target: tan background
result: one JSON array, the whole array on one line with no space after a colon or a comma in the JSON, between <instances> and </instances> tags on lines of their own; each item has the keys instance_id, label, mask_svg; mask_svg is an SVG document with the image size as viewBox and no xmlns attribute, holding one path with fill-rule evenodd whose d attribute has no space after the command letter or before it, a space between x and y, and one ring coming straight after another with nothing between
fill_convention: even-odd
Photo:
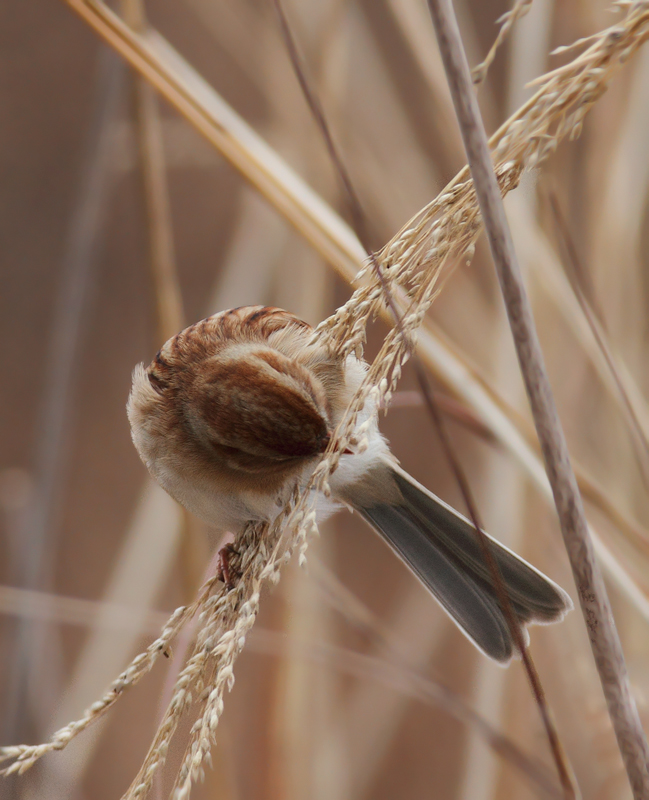
<instances>
[{"instance_id":1,"label":"tan background","mask_svg":"<svg viewBox=\"0 0 649 800\"><path fill-rule=\"evenodd\" d=\"M135 133L132 75L63 3L29 0L0 10L0 261L0 371L0 580L3 585L105 602L119 567L133 570L110 597L135 610L149 599L153 609L168 611L190 598L208 558L203 532L195 522L177 553L156 546L156 526L174 526L174 508L153 497L148 553L139 560L126 551L147 477L131 444L124 409L134 363L151 360L160 344L148 255L149 241ZM213 767L194 797L240 800L520 799L537 796L526 777L490 753L476 732L408 695L408 677L390 686L367 661L354 675L349 650L391 660L336 610L322 584L322 564L381 619L416 670L453 688L526 750L551 764L538 716L518 663L505 672L485 663L369 529L346 513L327 523L309 552L313 568L306 573L291 564L278 587L264 596L258 628L278 635L253 637L238 665L236 686L227 701ZM294 0L286 5L371 221L376 246L390 238L464 163L458 136L422 69L431 31L406 22L424 7L411 0L361 2ZM590 115L580 141L564 145L536 179L528 179L511 200L512 220L524 210L532 224L514 226L524 267L529 272L539 251L531 237L541 232L556 261L556 244L545 192L555 186L606 319L611 339L642 391L647 391L646 133L649 116L649 58L641 52ZM187 322L231 305L261 302L284 306L316 324L349 296L350 290L187 124L161 103L175 258ZM335 207L340 206L335 177L293 77L268 3L257 0L155 0L146 6L150 21L244 118ZM43 741L66 712L75 717L152 637L153 626L135 636L123 618L109 633L78 608L44 599L50 622L34 622L36 606L10 605L6 591L0 598L0 744ZM588 360L556 297L532 279L531 288L547 359L572 450L624 512L647 524L649 509L626 422ZM533 631L531 648L586 800L617 800L629 796L578 611L561 626ZM171 659L122 699L96 737L86 732L65 755L52 754L28 776L0 783L0 798L117 800L127 788L153 735ZM490 529L575 593L555 518L511 457L451 420L451 433ZM497 58L479 97L490 132L525 98L524 81L562 62L543 54L612 23L604 2L535 0L532 13ZM482 240L471 267L460 265L432 309L432 316L518 407L526 409L488 254ZM405 469L453 504L462 504L423 409L395 406L382 425ZM634 684L643 709L647 680L648 623L613 589L613 598ZM484 57L506 3L462 0L456 3L472 64ZM646 572L618 535L615 551L642 586ZM370 330L368 356L374 355L384 328ZM591 510L591 520L612 537L611 526ZM169 776L182 753L182 744L170 756ZM44 497L47 501L40 525L33 514ZM415 389L407 369L401 388Z\"/></svg>"}]
</instances>

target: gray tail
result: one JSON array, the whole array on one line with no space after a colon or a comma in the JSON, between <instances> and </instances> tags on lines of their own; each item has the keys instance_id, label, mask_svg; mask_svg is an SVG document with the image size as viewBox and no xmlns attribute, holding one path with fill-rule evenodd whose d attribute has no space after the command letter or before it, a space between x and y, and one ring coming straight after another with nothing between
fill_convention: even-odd
<instances>
[{"instance_id":1,"label":"gray tail","mask_svg":"<svg viewBox=\"0 0 649 800\"><path fill-rule=\"evenodd\" d=\"M487 655L499 662L508 662L516 650L506 618L500 606L475 528L471 523L395 466L389 468L401 496L400 502L377 502L355 507L361 514L383 537L430 591L466 635ZM489 536L492 551L499 568L515 614L526 637L524 626L529 623L545 624L560 620L573 606L567 593L528 563Z\"/></svg>"}]
</instances>

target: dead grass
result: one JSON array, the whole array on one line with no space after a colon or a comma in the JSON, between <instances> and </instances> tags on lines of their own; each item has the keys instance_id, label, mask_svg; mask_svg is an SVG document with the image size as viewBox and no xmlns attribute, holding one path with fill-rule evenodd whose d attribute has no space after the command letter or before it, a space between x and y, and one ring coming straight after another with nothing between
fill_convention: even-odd
<instances>
[{"instance_id":1,"label":"dead grass","mask_svg":"<svg viewBox=\"0 0 649 800\"><path fill-rule=\"evenodd\" d=\"M495 437L516 457L516 479L525 485L528 476L547 499L549 491L523 413L513 410L511 387L499 384L488 354L498 328L498 314L487 296L468 286L470 272L461 263L472 258L480 227L474 192L464 169L383 248L379 255L410 335L417 333L421 356L437 377L469 405ZM152 667L186 618L202 609L201 633L193 655L182 671L168 711L145 762L126 797L144 797L165 757L180 714L192 706L196 721L176 779L175 798L188 797L214 739L226 691L233 683L233 665L256 615L262 583L275 580L280 566L295 548L302 558L315 526L306 498L297 498L286 519L289 538L250 529L244 553L244 579L230 594L203 592L201 603L181 609L158 641L139 657L106 695L75 724L66 727L47 745L5 749L4 755L17 760L8 769L21 771L50 749L59 749L109 707L120 693ZM541 331L553 374L568 376L558 393L562 411L570 420L570 438L581 466L578 471L602 526L595 544L605 572L626 599L619 607L635 636L632 659L646 654L647 584L638 563L647 564L645 523L647 511L626 434L606 436L606 457L589 445L594 419L606 421L618 401L614 386L587 370L602 354L581 335L570 287L557 283L552 294L535 293ZM309 244L347 280L354 279L364 254L353 234L317 193L313 192L154 31L130 31L100 2L67 1L140 72L296 227ZM559 141L579 135L587 112L602 96L614 76L648 37L649 14L644 3L623 4L614 26L588 40L575 58L543 78L535 95L492 136L491 143L502 193L517 187L523 172L537 168L556 153ZM367 270L350 300L319 327L319 333L343 351L364 347L368 324L385 311L378 281ZM610 767L590 764L588 742L595 734L557 714L584 796L620 797L620 784L611 783ZM343 706L338 719L321 708L319 733L308 744L289 734L283 742L290 752L303 747L298 763L285 766L284 796L318 796L312 777L298 766L338 736L347 723ZM373 361L366 392L374 391L388 405L408 355L396 331L388 332ZM277 676L276 692L289 699L290 716L278 717L280 730L300 730L307 724L309 703L304 700L313 685L307 668ZM560 679L574 657L550 642L548 651L558 659L559 668L548 674L551 694L580 707L598 693L591 673L582 683ZM526 730L506 700L515 690L504 686L501 705L491 711L502 728L530 749L536 749L533 730ZM295 618L301 636L311 623L324 632L332 622L306 599L311 593L300 579L290 583L304 618ZM496 767L481 788L483 798L521 796L521 787ZM419 44L414 60L427 76L433 104L446 105L439 73ZM304 278L303 299L314 319L325 316L324 305L313 301L310 281L326 282L323 266L316 262ZM380 108L359 112L359 129L342 135L372 141L380 127ZM381 184L383 164L367 160L358 177L360 192ZM154 583L164 581L177 531L172 523L158 571L150 575ZM640 413L645 413L645 374L627 372ZM337 753L337 782L327 796L344 795L345 769L353 775L353 766ZM533 208L526 218L526 236L545 236L543 214ZM446 333L441 337L426 313L440 290L440 277L445 278L438 302ZM591 136L579 143L588 170L600 169ZM286 271L267 296L275 302L289 297L290 276ZM574 648L583 658L584 645L572 619L555 635L576 638ZM355 32L367 24L355 11L333 8ZM329 453L313 484L323 489L337 458ZM598 398L588 425L578 405L586 391ZM627 340L611 324L609 338L623 354L627 349ZM559 259L547 240L549 259L530 268L540 272ZM623 112L607 134L614 140L624 126ZM268 36L269 63L278 60L277 42ZM571 374L568 356L585 371L581 381ZM640 275L642 262L638 256L624 267ZM635 348L644 346L644 331L635 327ZM624 464L625 481L614 477L614 464ZM548 555L531 539L521 546L536 548L542 561ZM532 511L521 512L521 526L535 520ZM597 229L598 242L607 236L606 218ZM354 407L339 437L349 436ZM304 162L317 164L317 156L307 148ZM316 184L323 180L320 166L309 176ZM350 88L337 86L341 107ZM604 313L608 314L609 293L600 294ZM620 234L619 227L611 227L609 248ZM339 56L341 46L334 37L329 47ZM245 303L249 286L236 288ZM374 203L389 205L389 198L376 197ZM565 568L554 559L553 575ZM470 365L480 358L482 375ZM416 155L422 165L429 156L423 151ZM282 66L273 85L282 86ZM472 268L476 273L481 262L479 251ZM570 184L559 176L559 184L567 192ZM279 271L276 258L265 269ZM427 636L419 624L413 636ZM398 14L409 5L393 3ZM595 237L585 224L587 243Z\"/></svg>"}]
</instances>

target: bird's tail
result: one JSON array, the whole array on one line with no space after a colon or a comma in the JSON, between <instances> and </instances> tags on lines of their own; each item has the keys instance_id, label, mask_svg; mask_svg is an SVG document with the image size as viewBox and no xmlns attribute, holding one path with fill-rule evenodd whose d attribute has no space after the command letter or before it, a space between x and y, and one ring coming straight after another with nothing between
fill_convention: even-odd
<instances>
[{"instance_id":1,"label":"bird's tail","mask_svg":"<svg viewBox=\"0 0 649 800\"><path fill-rule=\"evenodd\" d=\"M396 465L387 463L375 469L364 481L364 491L356 491L343 499L358 511L385 540L426 586L464 633L487 655L499 662L508 662L516 650L507 620L501 608L476 530L470 522L414 480ZM574 605L565 591L521 558L489 536L492 553L497 563L515 615L526 638L525 625L529 623L546 624L560 620ZM371 490L367 480L376 484Z\"/></svg>"}]
</instances>

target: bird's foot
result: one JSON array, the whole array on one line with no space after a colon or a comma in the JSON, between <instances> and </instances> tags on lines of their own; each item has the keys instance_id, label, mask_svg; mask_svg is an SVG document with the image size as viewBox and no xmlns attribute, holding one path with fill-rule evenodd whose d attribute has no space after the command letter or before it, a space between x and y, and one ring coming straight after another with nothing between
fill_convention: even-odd
<instances>
[{"instance_id":1,"label":"bird's foot","mask_svg":"<svg viewBox=\"0 0 649 800\"><path fill-rule=\"evenodd\" d=\"M228 590L234 588L234 583L233 578L237 579L241 577L241 573L233 570L230 562L232 555L238 555L239 553L230 542L221 548L218 552L218 568L217 577L226 584L225 585Z\"/></svg>"}]
</instances>

